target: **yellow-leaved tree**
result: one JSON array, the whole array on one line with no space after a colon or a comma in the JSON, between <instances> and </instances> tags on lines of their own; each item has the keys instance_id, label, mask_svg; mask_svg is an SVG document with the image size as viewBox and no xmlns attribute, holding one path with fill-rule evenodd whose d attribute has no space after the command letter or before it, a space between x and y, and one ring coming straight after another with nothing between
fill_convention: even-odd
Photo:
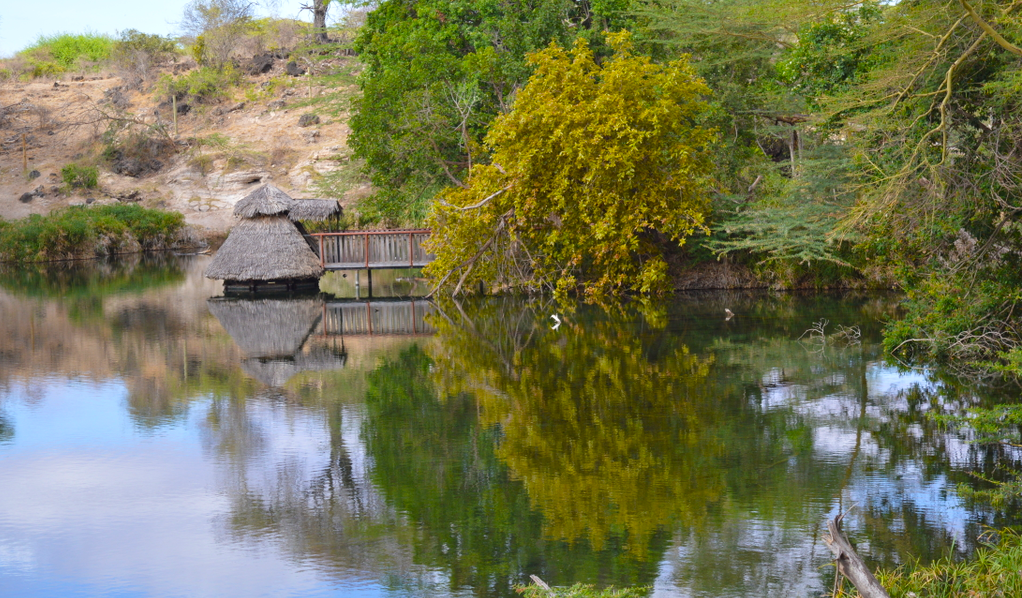
<instances>
[{"instance_id":1,"label":"yellow-leaved tree","mask_svg":"<svg viewBox=\"0 0 1022 598\"><path fill-rule=\"evenodd\" d=\"M661 66L633 53L630 33L607 33L613 55L598 63L586 42L580 38L570 52L553 45L528 57L536 69L525 87L519 91L510 112L497 118L485 142L492 150L492 163L472 165L466 186L446 189L434 204L430 218L433 233L430 243L436 258L426 272L455 294L482 281L493 288L550 289L560 295L582 289L588 299L629 291L658 294L670 288L662 248L665 241L680 244L703 224L711 165L706 147L716 141L715 131L699 124L709 90L684 58Z\"/></svg>"}]
</instances>

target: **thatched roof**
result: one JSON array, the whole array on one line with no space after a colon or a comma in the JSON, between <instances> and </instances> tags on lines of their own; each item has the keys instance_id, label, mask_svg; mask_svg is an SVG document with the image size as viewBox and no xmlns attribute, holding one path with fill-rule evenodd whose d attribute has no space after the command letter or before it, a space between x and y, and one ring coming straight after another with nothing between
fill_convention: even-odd
<instances>
[{"instance_id":1,"label":"thatched roof","mask_svg":"<svg viewBox=\"0 0 1022 598\"><path fill-rule=\"evenodd\" d=\"M269 216L288 213L295 204L295 200L275 186L266 184L253 191L238 202L234 208L233 215L245 218L252 218L258 216Z\"/></svg>"},{"instance_id":2,"label":"thatched roof","mask_svg":"<svg viewBox=\"0 0 1022 598\"><path fill-rule=\"evenodd\" d=\"M324 273L320 260L293 223L281 216L256 216L243 221L234 227L205 271L205 277L214 279L242 281L261 281L318 278Z\"/></svg>"},{"instance_id":3,"label":"thatched roof","mask_svg":"<svg viewBox=\"0 0 1022 598\"><path fill-rule=\"evenodd\" d=\"M321 221L333 216L339 215L341 212L340 206L336 200L328 199L300 199L295 201L288 214L289 218L293 221Z\"/></svg>"},{"instance_id":4,"label":"thatched roof","mask_svg":"<svg viewBox=\"0 0 1022 598\"><path fill-rule=\"evenodd\" d=\"M323 300L316 298L275 299L244 299L212 298L207 301L208 308L248 358L292 358L300 349L322 315Z\"/></svg>"},{"instance_id":5,"label":"thatched roof","mask_svg":"<svg viewBox=\"0 0 1022 598\"><path fill-rule=\"evenodd\" d=\"M338 354L328 350L321 348L308 353L298 353L291 358L285 359L248 358L242 362L242 369L250 376L269 386L283 387L294 375L306 371L327 371L341 369L345 366L347 357L345 353Z\"/></svg>"}]
</instances>

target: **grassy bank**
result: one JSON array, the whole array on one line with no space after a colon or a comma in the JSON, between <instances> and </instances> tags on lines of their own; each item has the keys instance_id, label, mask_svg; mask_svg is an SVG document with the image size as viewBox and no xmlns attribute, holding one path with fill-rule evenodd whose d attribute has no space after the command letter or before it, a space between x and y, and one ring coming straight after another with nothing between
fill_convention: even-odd
<instances>
[{"instance_id":1,"label":"grassy bank","mask_svg":"<svg viewBox=\"0 0 1022 598\"><path fill-rule=\"evenodd\" d=\"M959 597L988 598L999 598L1022 595L1022 535L1013 530L1005 530L998 533L991 532L986 544L967 561L957 561L948 556L928 565L907 565L894 570L877 571L877 578L892 598L955 598ZM650 588L598 589L581 584L566 588L546 588L533 584L518 588L518 592L528 598L635 598L648 595ZM834 598L859 598L859 593L847 581L834 593Z\"/></svg>"},{"instance_id":2,"label":"grassy bank","mask_svg":"<svg viewBox=\"0 0 1022 598\"><path fill-rule=\"evenodd\" d=\"M149 209L134 205L108 205L94 207L78 206L57 210L46 216L33 215L23 220L13 221L0 220L0 261L33 262L91 258L113 254L165 249L171 245L184 225L184 218L180 213Z\"/></svg>"},{"instance_id":3,"label":"grassy bank","mask_svg":"<svg viewBox=\"0 0 1022 598\"><path fill-rule=\"evenodd\" d=\"M1003 531L998 534L991 534L990 542L984 547L977 550L971 559L959 562L947 557L926 566L908 565L895 570L878 572L877 578L893 598L950 598L963 597L986 598L1022 596L1022 536L1013 531ZM860 595L846 584L847 589L839 591L836 596L840 598L852 598Z\"/></svg>"}]
</instances>

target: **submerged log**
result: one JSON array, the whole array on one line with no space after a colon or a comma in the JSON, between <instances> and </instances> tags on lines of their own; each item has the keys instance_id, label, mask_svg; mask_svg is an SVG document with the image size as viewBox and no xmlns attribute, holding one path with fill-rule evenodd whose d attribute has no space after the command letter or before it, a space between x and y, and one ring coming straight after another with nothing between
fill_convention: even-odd
<instances>
[{"instance_id":1,"label":"submerged log","mask_svg":"<svg viewBox=\"0 0 1022 598\"><path fill-rule=\"evenodd\" d=\"M873 575L862 559L857 554L852 546L841 530L841 523L844 513L827 522L829 537L825 534L823 538L829 549L834 553L838 572L849 580L855 587L863 598L890 598L888 593Z\"/></svg>"}]
</instances>

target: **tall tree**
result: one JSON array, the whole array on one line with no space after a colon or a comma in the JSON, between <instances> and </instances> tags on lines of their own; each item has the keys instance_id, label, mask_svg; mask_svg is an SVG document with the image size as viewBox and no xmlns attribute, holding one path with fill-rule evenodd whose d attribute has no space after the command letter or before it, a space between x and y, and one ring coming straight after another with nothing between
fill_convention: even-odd
<instances>
[{"instance_id":1,"label":"tall tree","mask_svg":"<svg viewBox=\"0 0 1022 598\"><path fill-rule=\"evenodd\" d=\"M578 35L592 38L598 46L601 35L592 29L595 23L613 25L613 19L596 13L588 0L509 0L505 1L385 0L371 12L355 44L365 67L360 83L363 94L355 103L351 142L357 156L364 159L377 193L360 207L364 217L398 223L422 221L429 199L444 186L460 186L470 165L489 160L481 141L495 115L508 110L516 90L526 81L531 70L524 56L553 42L565 45Z\"/></svg>"},{"instance_id":2,"label":"tall tree","mask_svg":"<svg viewBox=\"0 0 1022 598\"><path fill-rule=\"evenodd\" d=\"M301 9L307 10L313 13L313 22L314 36L317 43L329 43L330 39L326 30L326 17L331 0L313 0L313 4L303 4Z\"/></svg>"},{"instance_id":3,"label":"tall tree","mask_svg":"<svg viewBox=\"0 0 1022 598\"><path fill-rule=\"evenodd\" d=\"M585 40L577 40L571 51L553 45L529 57L537 70L519 93L510 112L498 117L485 142L493 152L493 163L472 166L466 183L444 191L431 217L433 249L438 256L428 269L438 279L451 281L455 295L473 280L524 288L550 288L562 293L582 287L590 299L625 291L660 293L668 287L661 242L681 243L702 224L710 166L707 147L715 142L715 132L699 124L707 105L701 99L709 91L684 60L661 66L633 53L629 33L607 34L614 53L600 64Z\"/></svg>"},{"instance_id":4,"label":"tall tree","mask_svg":"<svg viewBox=\"0 0 1022 598\"><path fill-rule=\"evenodd\" d=\"M643 36L666 48L692 54L694 66L713 91L713 122L722 132L722 142L714 157L717 175L711 224L714 234L707 244L715 253L736 254L770 265L763 273L787 276L782 285L796 282L791 278L813 271L798 264L828 262L847 265L847 244L835 243L835 230L854 198L847 188L848 149L834 134L834 128L817 114L820 96L854 84L871 58L871 49L862 40L881 11L875 1L794 3L780 0L727 0L711 3L695 0L669 0L641 3Z\"/></svg>"},{"instance_id":5,"label":"tall tree","mask_svg":"<svg viewBox=\"0 0 1022 598\"><path fill-rule=\"evenodd\" d=\"M925 0L888 6L870 41L883 52L863 84L825 103L824 108L844 123L858 169L858 203L851 222L867 234L865 249L873 260L902 273L902 282L910 292L910 317L891 328L890 348L950 357L964 362L1001 356L1019 373L1017 357L1022 349L1022 324L1016 308L1022 296L1022 258L1017 250L1022 244L1022 122L1017 92L1022 64L1020 2L1004 0L973 7L967 0Z\"/></svg>"}]
</instances>

